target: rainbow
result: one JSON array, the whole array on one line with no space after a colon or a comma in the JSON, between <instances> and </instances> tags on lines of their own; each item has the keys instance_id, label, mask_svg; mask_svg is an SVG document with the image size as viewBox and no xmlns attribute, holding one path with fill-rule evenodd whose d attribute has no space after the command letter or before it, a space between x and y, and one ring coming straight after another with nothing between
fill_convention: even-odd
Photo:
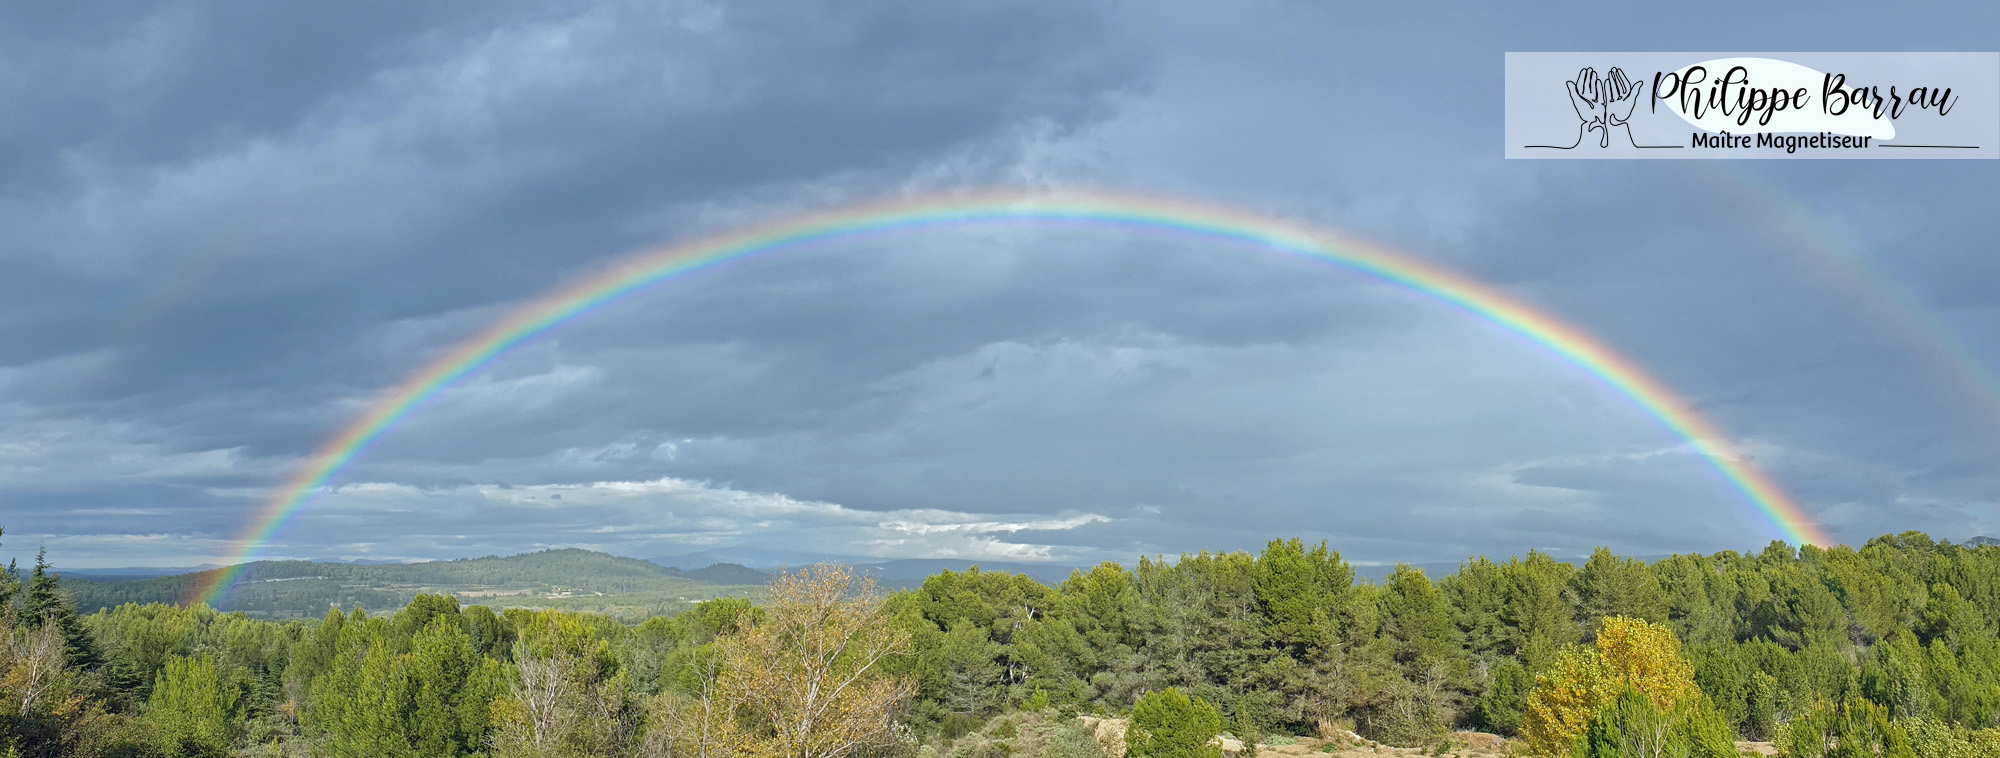
<instances>
[{"instance_id":1,"label":"rainbow","mask_svg":"<svg viewBox=\"0 0 2000 758\"><path fill-rule=\"evenodd\" d=\"M1818 276L1840 287L1875 313L1881 322L1901 333L1903 340L1935 369L1931 375L1947 381L1958 395L1978 410L1984 421L1982 429L1989 440L2000 441L2000 376L1960 330L1909 287L1887 272L1861 244L1850 241L1857 236L1836 217L1820 211L1746 165L1705 165L1694 168L1707 174L1739 204L1754 210L1756 218L1789 244L1784 245ZM1699 161L1703 164L1736 164L1740 161Z\"/></svg>"},{"instance_id":2,"label":"rainbow","mask_svg":"<svg viewBox=\"0 0 2000 758\"><path fill-rule=\"evenodd\" d=\"M1731 445L1727 437L1655 378L1584 331L1467 277L1394 251L1327 231L1244 211L1172 199L1103 192L1049 194L1001 191L891 200L786 219L745 230L644 251L518 307L476 335L458 344L380 396L362 415L323 444L275 491L239 538L236 559L196 590L193 600L218 604L238 573L307 501L374 441L443 388L476 371L515 346L650 285L736 259L900 231L992 223L1088 226L1177 237L1321 261L1420 293L1513 332L1593 374L1694 447L1787 538L1797 543L1834 544L1805 511Z\"/></svg>"}]
</instances>

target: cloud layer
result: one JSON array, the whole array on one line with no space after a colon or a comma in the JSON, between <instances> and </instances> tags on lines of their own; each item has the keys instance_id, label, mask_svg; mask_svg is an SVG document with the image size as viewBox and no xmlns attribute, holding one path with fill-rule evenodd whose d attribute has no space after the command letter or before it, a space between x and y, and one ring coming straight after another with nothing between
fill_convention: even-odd
<instances>
[{"instance_id":1,"label":"cloud layer","mask_svg":"<svg viewBox=\"0 0 2000 758\"><path fill-rule=\"evenodd\" d=\"M881 2L759 7L694 3L418 4L366 10L187 1L146 14L94 3L0 12L0 103L0 226L0 556L48 548L59 566L186 565L225 560L273 487L388 387L523 301L641 247L865 198L977 186L1115 187L1229 203L1356 232L1479 278L1595 333L1682 393L1844 540L1915 528L1953 539L2000 531L2000 430L1935 363L1935 346L1886 319L1868 286L1834 275L1832 255L1858 255L1991 365L2000 348L2000 275L1989 161L1788 162L1747 167L1767 202L1746 201L1744 177L1681 164L1501 161L1498 68L1507 49L1674 49L1888 49L1906 31L1912 48L1980 48L1974 19L1942 31L1824 15L1751 19L1720 39L1694 19L1295 4L994 3L943 6ZM1363 561L1439 561L1477 553L1754 549L1778 534L1692 450L1603 383L1519 338L1417 296L1309 264L1104 231L1013 229L899 235L744 261L667 282L517 349L431 399L311 499L264 556L441 558L577 545L650 558L688 553L1081 562L1187 550L1254 548L1270 537L1305 535Z\"/></svg>"}]
</instances>

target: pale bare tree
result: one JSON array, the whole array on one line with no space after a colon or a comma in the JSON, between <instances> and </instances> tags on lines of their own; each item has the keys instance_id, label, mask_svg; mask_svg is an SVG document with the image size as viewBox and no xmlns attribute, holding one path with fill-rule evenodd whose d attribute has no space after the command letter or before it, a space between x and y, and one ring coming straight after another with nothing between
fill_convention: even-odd
<instances>
[{"instance_id":1,"label":"pale bare tree","mask_svg":"<svg viewBox=\"0 0 2000 758\"><path fill-rule=\"evenodd\" d=\"M648 730L643 752L650 758L723 758L744 753L751 738L744 732L737 706L721 700L714 689L720 663L719 656L707 655L698 698L672 691L662 692L652 699L648 708Z\"/></svg>"},{"instance_id":2,"label":"pale bare tree","mask_svg":"<svg viewBox=\"0 0 2000 758\"><path fill-rule=\"evenodd\" d=\"M654 758L729 758L763 752L758 739L745 731L742 718L730 704L712 696L698 698L675 692L665 692L655 696L649 708L649 728L643 745L644 755Z\"/></svg>"},{"instance_id":3,"label":"pale bare tree","mask_svg":"<svg viewBox=\"0 0 2000 758\"><path fill-rule=\"evenodd\" d=\"M543 658L527 656L517 659L518 681L513 690L514 702L518 704L522 718L516 738L535 755L554 755L559 740L573 729L579 715L574 702L576 697L572 686L574 662L559 654Z\"/></svg>"},{"instance_id":4,"label":"pale bare tree","mask_svg":"<svg viewBox=\"0 0 2000 758\"><path fill-rule=\"evenodd\" d=\"M632 738L626 716L627 693L623 678L610 670L607 643L594 639L579 620L558 614L544 612L524 631L514 647L516 676L508 696L495 704L494 755L506 758L517 756L591 756L612 754L629 748Z\"/></svg>"},{"instance_id":5,"label":"pale bare tree","mask_svg":"<svg viewBox=\"0 0 2000 758\"><path fill-rule=\"evenodd\" d=\"M39 703L64 683L63 673L67 663L64 637L54 621L46 621L37 628L14 633L9 642L8 661L4 671L5 685L19 701L18 716L25 717L32 712Z\"/></svg>"},{"instance_id":6,"label":"pale bare tree","mask_svg":"<svg viewBox=\"0 0 2000 758\"><path fill-rule=\"evenodd\" d=\"M740 709L757 730L755 737L739 747L738 754L794 758L838 758L894 741L894 715L911 693L911 682L881 671L888 657L910 654L910 635L886 616L883 599L872 579L844 566L824 565L777 575L767 590L761 618L746 613L740 624L742 632L722 642L722 662L715 689L722 706Z\"/></svg>"}]
</instances>

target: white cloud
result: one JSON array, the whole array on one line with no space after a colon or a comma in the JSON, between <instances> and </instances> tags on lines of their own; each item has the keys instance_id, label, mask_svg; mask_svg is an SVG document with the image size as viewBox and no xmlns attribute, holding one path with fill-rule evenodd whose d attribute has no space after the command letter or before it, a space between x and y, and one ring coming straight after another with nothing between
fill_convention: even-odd
<instances>
[{"instance_id":1,"label":"white cloud","mask_svg":"<svg viewBox=\"0 0 2000 758\"><path fill-rule=\"evenodd\" d=\"M401 545L413 549L424 540L428 517L456 529L462 519L486 520L509 534L534 535L537 546L584 546L629 555L654 556L691 548L741 547L770 552L781 545L793 553L844 556L852 559L927 558L1044 561L1087 559L1079 549L1037 542L1021 535L1072 531L1113 520L1095 513L1074 513L1051 517L919 509L876 511L665 476L650 480L507 486L487 485L429 488L378 482L347 484L315 494L287 530L292 535L316 530L307 523L337 524L404 514L401 539L384 539L370 549L375 556L391 555ZM279 543L266 550L272 556L296 550Z\"/></svg>"}]
</instances>

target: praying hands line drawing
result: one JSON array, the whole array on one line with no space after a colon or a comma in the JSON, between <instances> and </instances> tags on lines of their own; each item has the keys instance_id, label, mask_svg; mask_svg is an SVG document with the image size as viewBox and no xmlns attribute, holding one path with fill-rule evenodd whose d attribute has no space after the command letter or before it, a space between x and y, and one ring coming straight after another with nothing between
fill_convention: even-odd
<instances>
[{"instance_id":1,"label":"praying hands line drawing","mask_svg":"<svg viewBox=\"0 0 2000 758\"><path fill-rule=\"evenodd\" d=\"M1528 147L1571 149L1579 146L1590 132L1598 131L1598 147L1610 148L1612 130L1622 130L1628 144L1638 147L1630 131L1629 121L1636 107L1643 82L1631 79L1620 68L1614 67L1605 75L1600 76L1594 68L1587 67L1580 70L1575 79L1566 82L1570 102L1580 120L1577 138L1571 145L1533 145Z\"/></svg>"}]
</instances>

